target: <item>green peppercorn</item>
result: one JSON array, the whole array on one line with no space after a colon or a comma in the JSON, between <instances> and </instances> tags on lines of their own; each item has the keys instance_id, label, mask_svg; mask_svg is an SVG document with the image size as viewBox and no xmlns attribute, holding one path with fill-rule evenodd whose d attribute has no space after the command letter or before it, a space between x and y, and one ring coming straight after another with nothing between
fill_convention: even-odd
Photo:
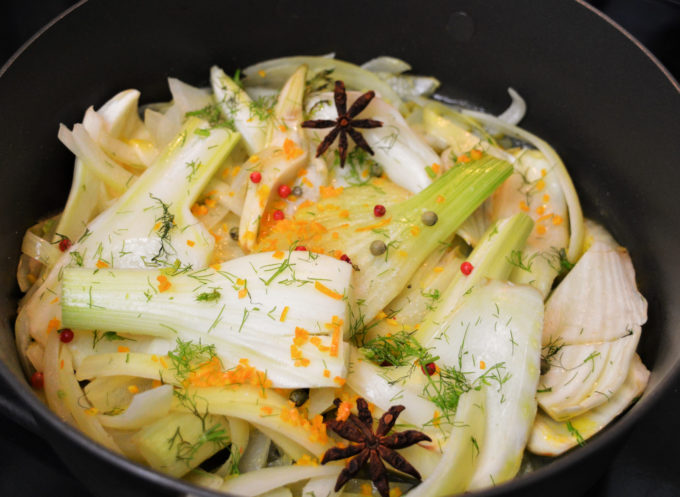
<instances>
[{"instance_id":1,"label":"green peppercorn","mask_svg":"<svg viewBox=\"0 0 680 497\"><path fill-rule=\"evenodd\" d=\"M427 211L422 214L421 219L422 223L426 225L427 226L432 226L437 223L438 219L438 217L436 213L432 211Z\"/></svg>"},{"instance_id":2,"label":"green peppercorn","mask_svg":"<svg viewBox=\"0 0 680 497\"><path fill-rule=\"evenodd\" d=\"M379 240L376 240L372 242L370 246L370 250L373 255L377 256L381 255L385 253L387 249L386 245L383 241Z\"/></svg>"},{"instance_id":3,"label":"green peppercorn","mask_svg":"<svg viewBox=\"0 0 680 497\"><path fill-rule=\"evenodd\" d=\"M303 194L302 189L300 186L295 186L292 190L292 194L297 197L299 197Z\"/></svg>"},{"instance_id":4,"label":"green peppercorn","mask_svg":"<svg viewBox=\"0 0 680 497\"><path fill-rule=\"evenodd\" d=\"M371 164L370 169L370 175L374 177L378 177L382 176L383 172L383 168L377 163L375 163L375 162Z\"/></svg>"},{"instance_id":5,"label":"green peppercorn","mask_svg":"<svg viewBox=\"0 0 680 497\"><path fill-rule=\"evenodd\" d=\"M229 230L229 234L232 239L232 240L237 241L239 240L239 228L237 227L233 227Z\"/></svg>"},{"instance_id":6,"label":"green peppercorn","mask_svg":"<svg viewBox=\"0 0 680 497\"><path fill-rule=\"evenodd\" d=\"M301 389L297 389L292 391L289 396L289 400L293 402L296 407L300 407L308 400L309 396L309 388L303 388Z\"/></svg>"}]
</instances>

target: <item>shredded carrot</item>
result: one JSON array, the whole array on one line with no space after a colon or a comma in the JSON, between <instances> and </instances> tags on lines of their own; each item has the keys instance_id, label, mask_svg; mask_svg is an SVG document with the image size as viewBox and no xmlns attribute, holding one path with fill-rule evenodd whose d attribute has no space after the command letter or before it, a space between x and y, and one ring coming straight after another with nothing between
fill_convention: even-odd
<instances>
[{"instance_id":1,"label":"shredded carrot","mask_svg":"<svg viewBox=\"0 0 680 497\"><path fill-rule=\"evenodd\" d=\"M289 306L285 306L282 311L279 319L281 323L282 322L285 322L287 315L289 311Z\"/></svg>"},{"instance_id":2,"label":"shredded carrot","mask_svg":"<svg viewBox=\"0 0 680 497\"><path fill-rule=\"evenodd\" d=\"M529 211L529 207L526 203L526 202L522 200L522 201L519 202L519 207L522 211L527 212Z\"/></svg>"},{"instance_id":3,"label":"shredded carrot","mask_svg":"<svg viewBox=\"0 0 680 497\"><path fill-rule=\"evenodd\" d=\"M195 246L195 242L192 240L187 240L186 242L188 246L192 247Z\"/></svg>"},{"instance_id":4,"label":"shredded carrot","mask_svg":"<svg viewBox=\"0 0 680 497\"><path fill-rule=\"evenodd\" d=\"M328 296L332 298L337 300L341 300L342 299L342 295L334 291L327 287L317 280L316 282L315 280L315 289Z\"/></svg>"},{"instance_id":5,"label":"shredded carrot","mask_svg":"<svg viewBox=\"0 0 680 497\"><path fill-rule=\"evenodd\" d=\"M285 256L284 252L280 251L277 251L272 254L272 256L273 258L278 259L283 259Z\"/></svg>"},{"instance_id":6,"label":"shredded carrot","mask_svg":"<svg viewBox=\"0 0 680 497\"><path fill-rule=\"evenodd\" d=\"M239 290L238 294L238 298L241 299L245 298L247 296L248 292L247 288L243 288Z\"/></svg>"},{"instance_id":7,"label":"shredded carrot","mask_svg":"<svg viewBox=\"0 0 680 497\"><path fill-rule=\"evenodd\" d=\"M355 229L356 232L362 232L380 228L384 226L385 226L391 222L391 217L389 217L375 224Z\"/></svg>"},{"instance_id":8,"label":"shredded carrot","mask_svg":"<svg viewBox=\"0 0 680 497\"><path fill-rule=\"evenodd\" d=\"M100 259L99 259L96 264L96 267L101 269L109 267L109 264L106 262Z\"/></svg>"},{"instance_id":9,"label":"shredded carrot","mask_svg":"<svg viewBox=\"0 0 680 497\"><path fill-rule=\"evenodd\" d=\"M458 155L457 161L459 162L466 163L470 162L471 159L470 158L467 154L463 154L459 156Z\"/></svg>"},{"instance_id":10,"label":"shredded carrot","mask_svg":"<svg viewBox=\"0 0 680 497\"><path fill-rule=\"evenodd\" d=\"M470 152L470 156L474 159L479 159L483 156L483 152L477 149L472 149Z\"/></svg>"},{"instance_id":11,"label":"shredded carrot","mask_svg":"<svg viewBox=\"0 0 680 497\"><path fill-rule=\"evenodd\" d=\"M540 205L540 206L536 208L536 212L538 215L542 215L545 213L546 209L547 208L543 205Z\"/></svg>"},{"instance_id":12,"label":"shredded carrot","mask_svg":"<svg viewBox=\"0 0 680 497\"><path fill-rule=\"evenodd\" d=\"M481 359L479 365L480 369L486 369L486 365L484 361L482 360Z\"/></svg>"},{"instance_id":13,"label":"shredded carrot","mask_svg":"<svg viewBox=\"0 0 680 497\"><path fill-rule=\"evenodd\" d=\"M563 220L563 218L562 217L558 215L554 215L552 219L552 223L557 226L558 225L562 224Z\"/></svg>"},{"instance_id":14,"label":"shredded carrot","mask_svg":"<svg viewBox=\"0 0 680 497\"><path fill-rule=\"evenodd\" d=\"M324 369L323 376L327 378L331 378L330 377L331 372L327 369Z\"/></svg>"},{"instance_id":15,"label":"shredded carrot","mask_svg":"<svg viewBox=\"0 0 680 497\"><path fill-rule=\"evenodd\" d=\"M125 346L118 346L117 349L118 352L121 353L129 353L130 351L129 347Z\"/></svg>"},{"instance_id":16,"label":"shredded carrot","mask_svg":"<svg viewBox=\"0 0 680 497\"><path fill-rule=\"evenodd\" d=\"M441 170L441 166L437 163L433 163L431 166L432 171L436 174L440 174L439 173Z\"/></svg>"},{"instance_id":17,"label":"shredded carrot","mask_svg":"<svg viewBox=\"0 0 680 497\"><path fill-rule=\"evenodd\" d=\"M536 230L539 235L543 235L545 234L547 230L545 226L543 225L538 225L536 228Z\"/></svg>"},{"instance_id":18,"label":"shredded carrot","mask_svg":"<svg viewBox=\"0 0 680 497\"><path fill-rule=\"evenodd\" d=\"M344 386L346 382L346 380L345 379L338 376L336 376L333 380L334 382L340 386Z\"/></svg>"},{"instance_id":19,"label":"shredded carrot","mask_svg":"<svg viewBox=\"0 0 680 497\"><path fill-rule=\"evenodd\" d=\"M341 339L341 326L344 322L335 316L334 315L333 320L334 327L331 341L330 356L334 357L338 356Z\"/></svg>"},{"instance_id":20,"label":"shredded carrot","mask_svg":"<svg viewBox=\"0 0 680 497\"><path fill-rule=\"evenodd\" d=\"M158 288L158 292L162 293L166 291L171 288L172 284L168 281L168 278L164 275L160 275L156 278L159 283Z\"/></svg>"},{"instance_id":21,"label":"shredded carrot","mask_svg":"<svg viewBox=\"0 0 680 497\"><path fill-rule=\"evenodd\" d=\"M272 407L268 406L264 406L260 408L260 411L263 416L271 415L273 411Z\"/></svg>"}]
</instances>

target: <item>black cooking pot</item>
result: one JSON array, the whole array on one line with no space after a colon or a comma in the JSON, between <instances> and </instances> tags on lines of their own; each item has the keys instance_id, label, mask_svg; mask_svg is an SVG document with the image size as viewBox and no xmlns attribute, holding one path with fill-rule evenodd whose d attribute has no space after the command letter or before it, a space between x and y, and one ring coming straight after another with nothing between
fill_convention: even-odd
<instances>
[{"instance_id":1,"label":"black cooking pot","mask_svg":"<svg viewBox=\"0 0 680 497\"><path fill-rule=\"evenodd\" d=\"M98 106L117 91L132 87L140 89L145 102L169 99L165 78L171 75L195 84L206 83L210 65L216 63L230 71L264 59L287 55L336 53L339 58L360 62L385 53L408 60L418 73L435 75L444 83L440 94L473 102L495 113L507 106L506 88L511 85L528 100L529 112L522 125L551 143L564 159L579 190L586 215L603 222L632 254L641 290L649 302L649 321L644 330L639 352L653 373L645 395L625 416L585 445L535 472L476 495L485 497L519 495L574 496L589 486L601 472L634 423L663 395L680 371L680 257L680 225L676 218L675 194L680 188L680 87L644 49L619 28L585 4L571 1L489 0L361 2L349 0L334 2L280 0L264 2L126 0L112 3L90 1L77 6L36 37L12 62L0 71L0 187L2 194L0 229L6 240L0 247L0 380L16 395L18 403L3 410L44 437L96 495L219 495L165 476L108 452L54 417L29 389L18 365L13 342L13 324L19 292L14 277L24 230L38 219L63 207L70 183L73 158L56 139L57 123L77 123L88 105Z\"/></svg>"}]
</instances>

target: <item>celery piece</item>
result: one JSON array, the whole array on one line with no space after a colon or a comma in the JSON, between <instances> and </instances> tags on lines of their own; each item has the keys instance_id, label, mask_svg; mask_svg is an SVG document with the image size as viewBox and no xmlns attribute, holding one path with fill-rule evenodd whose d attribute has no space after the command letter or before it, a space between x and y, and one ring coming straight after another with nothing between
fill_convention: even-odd
<instances>
[{"instance_id":1,"label":"celery piece","mask_svg":"<svg viewBox=\"0 0 680 497\"><path fill-rule=\"evenodd\" d=\"M420 343L427 343L431 337L436 335L449 315L456 309L463 295L470 291L476 285L482 282L487 278L504 280L508 278L513 268L510 257L514 252L522 249L533 227L533 220L523 213L519 213L510 218L503 219L494 224L486 233L478 245L466 260L474 267L469 275L464 275L461 271L457 272L442 295L435 311L429 314L421 325L415 336Z\"/></svg>"},{"instance_id":2,"label":"celery piece","mask_svg":"<svg viewBox=\"0 0 680 497\"><path fill-rule=\"evenodd\" d=\"M226 447L230 443L229 425L224 417L210 415L206 413L199 416L193 413L172 413L144 428L136 435L136 442L142 455L150 466L158 471L172 476L179 477L187 473L218 451Z\"/></svg>"},{"instance_id":3,"label":"celery piece","mask_svg":"<svg viewBox=\"0 0 680 497\"><path fill-rule=\"evenodd\" d=\"M440 462L430 476L407 494L413 497L443 497L449 495L461 493L466 490L479 462L480 448L487 436L485 425L486 412L485 407L485 388L478 390L471 390L461 397L455 419L453 431L442 448L443 452Z\"/></svg>"},{"instance_id":4,"label":"celery piece","mask_svg":"<svg viewBox=\"0 0 680 497\"><path fill-rule=\"evenodd\" d=\"M467 118L475 119L512 137L528 142L541 152L550 165L550 169L554 170L558 181L561 187L568 207L570 234L569 243L567 249L567 256L570 262L575 263L582 253L584 232L583 216L579 198L565 165L552 147L546 142L535 135L495 117L478 111L464 110L462 115Z\"/></svg>"},{"instance_id":5,"label":"celery piece","mask_svg":"<svg viewBox=\"0 0 680 497\"><path fill-rule=\"evenodd\" d=\"M346 377L346 345L341 341L348 322L346 314L351 268L344 262L330 257L306 252L291 251L286 254L282 252L265 252L234 259L218 266L196 271L169 268L157 270L114 269L95 271L82 268L67 268L63 275L62 320L64 325L77 329L103 329L131 334L156 336L215 345L219 356L228 367L236 366L241 358L247 358L253 366L268 373L275 386L290 388L333 386L335 377ZM298 327L310 335L297 345L300 356L290 353ZM324 377L324 370L331 374Z\"/></svg>"},{"instance_id":6,"label":"celery piece","mask_svg":"<svg viewBox=\"0 0 680 497\"><path fill-rule=\"evenodd\" d=\"M291 76L282 90L274 110L273 120L269 124L266 142L267 147L249 159L248 164L261 178L257 181L248 181L239 227L239 242L244 250L250 251L254 248L259 234L261 222L271 198L275 196L280 185L291 182L298 171L309 163L309 155L307 141L301 129L305 75L307 70L306 66L301 66Z\"/></svg>"},{"instance_id":7,"label":"celery piece","mask_svg":"<svg viewBox=\"0 0 680 497\"><path fill-rule=\"evenodd\" d=\"M264 148L267 131L267 124L269 120L268 110L263 108L264 112L258 112L255 104L241 86L227 76L221 68L213 66L210 71L210 78L215 98L222 114L227 120L232 121L235 127L241 134L248 153L252 155Z\"/></svg>"},{"instance_id":8,"label":"celery piece","mask_svg":"<svg viewBox=\"0 0 680 497\"><path fill-rule=\"evenodd\" d=\"M163 267L176 263L184 267L206 267L210 258L214 244L213 236L196 221L189 208L222 162L238 141L240 135L223 128L209 129L208 123L198 118L189 118L179 135L170 143L152 166L132 184L114 204L89 224L83 234L55 264L38 290L20 311L29 317L29 333L38 341L44 344L49 323L60 319L59 299L62 273L68 265L103 269L117 267Z\"/></svg>"},{"instance_id":9,"label":"celery piece","mask_svg":"<svg viewBox=\"0 0 680 497\"><path fill-rule=\"evenodd\" d=\"M460 225L511 173L512 166L504 161L486 156L480 159L452 169L446 173L437 181L417 195L392 207L382 220L373 219L369 225L353 226L352 236L346 237L344 251L361 270L354 273L353 287L356 304L353 310L355 323L360 321L367 323L389 302L400 293L411 277L429 254L439 246L439 242L447 239ZM383 255L377 256L372 254L369 247L374 240L384 241L387 250ZM435 212L439 220L432 226L424 225L420 217L427 211Z\"/></svg>"}]
</instances>

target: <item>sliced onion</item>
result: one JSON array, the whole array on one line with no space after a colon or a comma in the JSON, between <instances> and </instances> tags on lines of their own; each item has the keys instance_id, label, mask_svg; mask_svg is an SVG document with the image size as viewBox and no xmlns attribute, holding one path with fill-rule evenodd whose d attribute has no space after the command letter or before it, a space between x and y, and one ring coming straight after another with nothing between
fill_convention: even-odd
<instances>
[{"instance_id":1,"label":"sliced onion","mask_svg":"<svg viewBox=\"0 0 680 497\"><path fill-rule=\"evenodd\" d=\"M194 87L175 78L168 78L168 83L174 102L178 107L183 117L188 112L201 109L213 103L212 95L210 90L201 88Z\"/></svg>"},{"instance_id":2,"label":"sliced onion","mask_svg":"<svg viewBox=\"0 0 680 497\"><path fill-rule=\"evenodd\" d=\"M164 385L136 394L128 407L122 414L114 416L104 415L99 415L99 420L104 427L128 430L139 429L145 425L163 417L169 413L172 404L173 394L173 387L170 385Z\"/></svg>"},{"instance_id":3,"label":"sliced onion","mask_svg":"<svg viewBox=\"0 0 680 497\"><path fill-rule=\"evenodd\" d=\"M511 97L512 101L511 105L501 114L497 118L511 125L517 125L523 118L526 113L527 106L525 101L513 88L509 87L507 91Z\"/></svg>"}]
</instances>

